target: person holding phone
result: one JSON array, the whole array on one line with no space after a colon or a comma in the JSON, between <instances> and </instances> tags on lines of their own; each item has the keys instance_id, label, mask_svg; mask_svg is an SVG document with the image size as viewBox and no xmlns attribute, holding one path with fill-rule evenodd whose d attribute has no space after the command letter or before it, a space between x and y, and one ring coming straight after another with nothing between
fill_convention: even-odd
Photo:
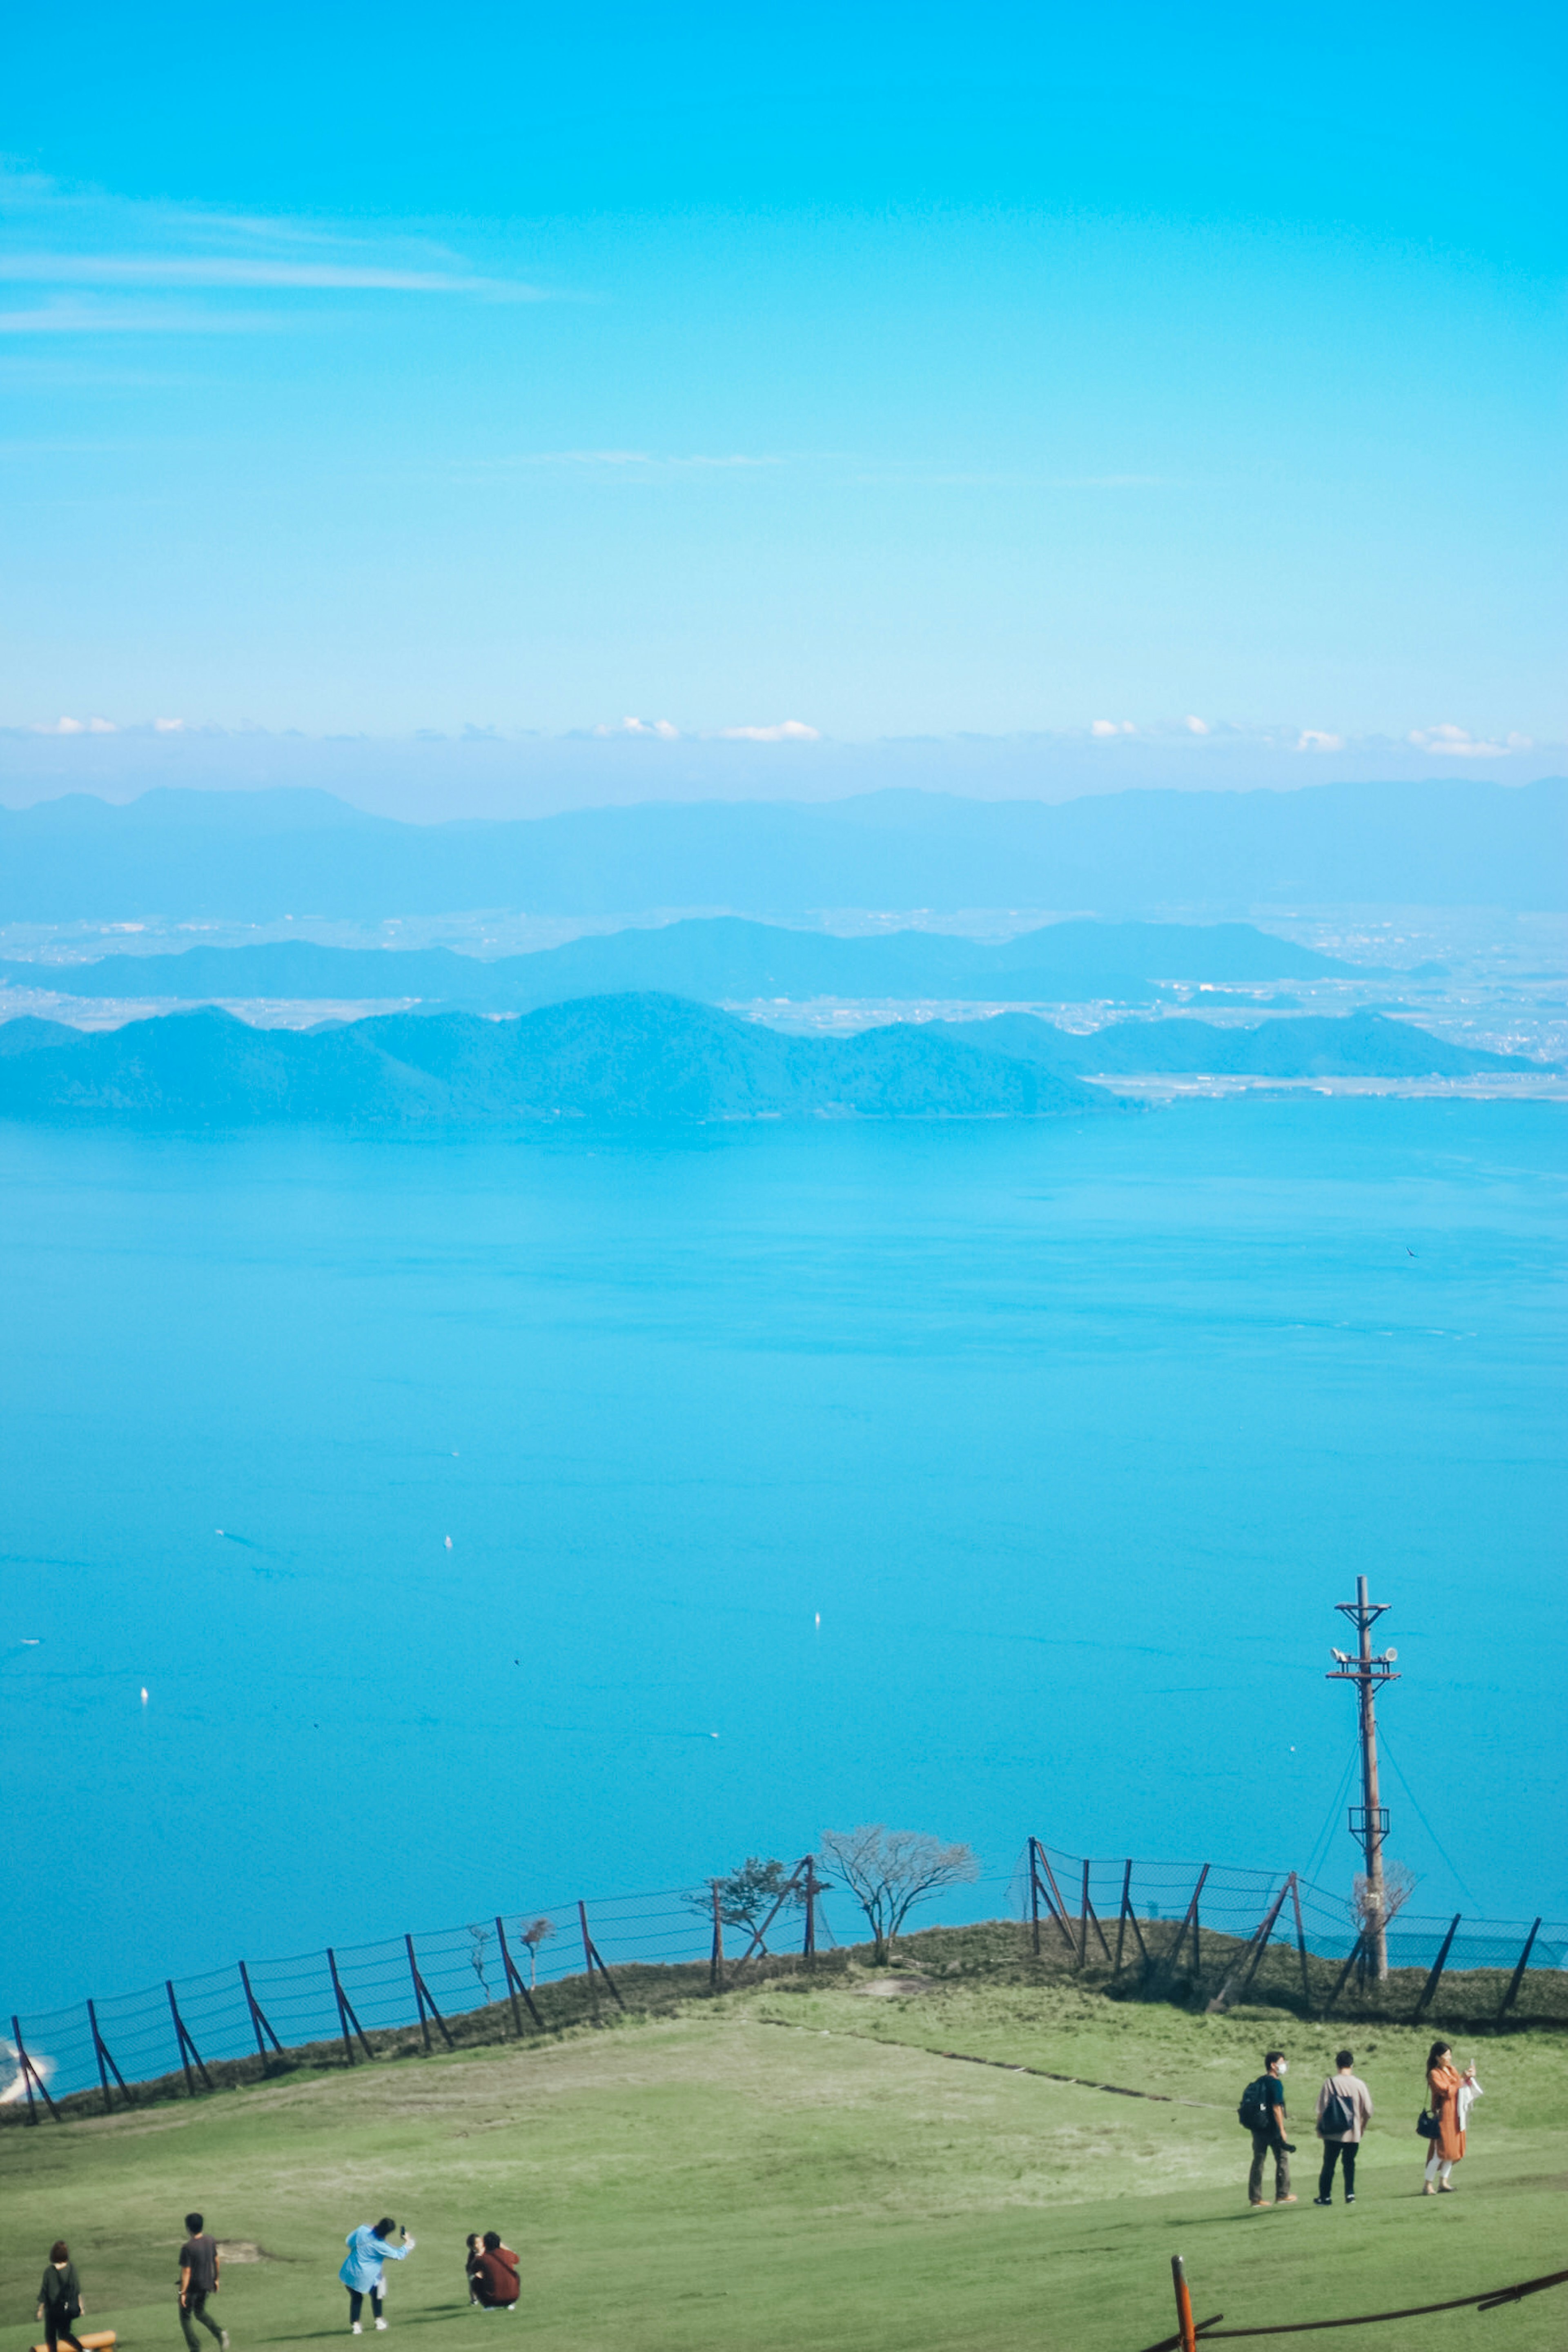
<instances>
[{"instance_id":1,"label":"person holding phone","mask_svg":"<svg viewBox=\"0 0 1568 2352\"><path fill-rule=\"evenodd\" d=\"M405 2260L415 2250L416 2241L390 2217L384 2217L373 2225L359 2225L346 2239L348 2252L338 2275L349 2292L351 2333L356 2336L363 2334L362 2315L365 2296L369 2296L375 2329L384 2333L387 2326L383 2305L383 2266L387 2260Z\"/></svg>"}]
</instances>

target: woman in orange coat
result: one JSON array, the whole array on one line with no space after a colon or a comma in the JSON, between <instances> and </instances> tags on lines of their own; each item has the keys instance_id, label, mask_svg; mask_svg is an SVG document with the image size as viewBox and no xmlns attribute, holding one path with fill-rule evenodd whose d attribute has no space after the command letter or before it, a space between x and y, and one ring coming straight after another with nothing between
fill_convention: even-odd
<instances>
[{"instance_id":1,"label":"woman in orange coat","mask_svg":"<svg viewBox=\"0 0 1568 2352\"><path fill-rule=\"evenodd\" d=\"M1474 2077L1473 2064L1461 2073L1455 2065L1450 2046L1440 2040L1433 2044L1427 2062L1427 2106L1437 2124L1437 2133L1429 2144L1430 2151L1426 2169L1423 2194L1452 2193L1451 2173L1454 2164L1465 2158L1466 2136L1461 2120L1460 2089Z\"/></svg>"}]
</instances>

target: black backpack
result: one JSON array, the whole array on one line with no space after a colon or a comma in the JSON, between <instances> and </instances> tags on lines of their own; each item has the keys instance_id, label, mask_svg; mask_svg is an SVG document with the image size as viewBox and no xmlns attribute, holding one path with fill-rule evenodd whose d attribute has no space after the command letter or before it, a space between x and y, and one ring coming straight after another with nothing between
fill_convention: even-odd
<instances>
[{"instance_id":1,"label":"black backpack","mask_svg":"<svg viewBox=\"0 0 1568 2352\"><path fill-rule=\"evenodd\" d=\"M1269 2079L1267 2075L1251 2082L1244 2092L1237 2112L1240 2126L1250 2133L1266 2131L1269 2128L1270 2108L1266 2089Z\"/></svg>"},{"instance_id":2,"label":"black backpack","mask_svg":"<svg viewBox=\"0 0 1568 2352\"><path fill-rule=\"evenodd\" d=\"M1327 2137L1343 2137L1353 2132L1356 2126L1357 2112L1353 2102L1338 2087L1331 2087L1318 2126L1321 2135Z\"/></svg>"}]
</instances>

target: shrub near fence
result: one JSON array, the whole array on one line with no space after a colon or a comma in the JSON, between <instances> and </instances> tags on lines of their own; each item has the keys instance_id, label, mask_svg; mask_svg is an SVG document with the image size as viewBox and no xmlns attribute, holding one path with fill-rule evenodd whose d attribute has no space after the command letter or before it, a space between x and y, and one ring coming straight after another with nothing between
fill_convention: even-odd
<instances>
[{"instance_id":1,"label":"shrub near fence","mask_svg":"<svg viewBox=\"0 0 1568 2352\"><path fill-rule=\"evenodd\" d=\"M574 1900L458 1927L280 1959L247 1961L156 1987L11 2020L16 2067L0 2102L0 2118L33 2120L64 2099L71 2111L117 2105L139 2084L196 2092L300 2063L336 2063L566 2029L631 2007L646 2013L733 1982L746 1937L730 1930L722 1973L715 1974L712 1922L688 1890L578 1902ZM1287 1873L1072 1856L1031 1838L1010 1881L977 1881L962 1906L977 1921L1006 1906L1020 1922L985 1963L1077 1972L1115 1995L1177 1999L1199 2007L1225 1997L1395 2021L1426 2013L1471 2025L1493 2020L1568 2023L1568 1926L1399 1917L1389 1934L1390 1980L1364 1983L1354 1973L1355 1927L1346 1903ZM818 1883L813 1898L818 1966L843 1966L865 1927L845 1890ZM785 1910L769 1931L764 1969L805 1941L802 1913ZM537 1980L520 1931L541 1916L556 1925L537 1953Z\"/></svg>"}]
</instances>

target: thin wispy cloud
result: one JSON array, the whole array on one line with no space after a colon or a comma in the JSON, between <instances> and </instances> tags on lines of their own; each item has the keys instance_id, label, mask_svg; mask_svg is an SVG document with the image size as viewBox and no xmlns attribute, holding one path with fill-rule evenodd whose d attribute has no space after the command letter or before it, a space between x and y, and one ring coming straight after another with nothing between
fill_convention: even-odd
<instances>
[{"instance_id":1,"label":"thin wispy cloud","mask_svg":"<svg viewBox=\"0 0 1568 2352\"><path fill-rule=\"evenodd\" d=\"M540 301L552 299L545 289L516 281L435 270L378 266L349 261L315 261L230 255L5 253L0 249L0 282L115 287L120 286L255 289L387 291L438 295L469 295L498 301Z\"/></svg>"},{"instance_id":2,"label":"thin wispy cloud","mask_svg":"<svg viewBox=\"0 0 1568 2352\"><path fill-rule=\"evenodd\" d=\"M467 469L502 473L511 470L557 467L624 472L636 469L674 471L712 469L723 470L774 467L787 462L781 456L738 453L710 454L668 454L644 450L607 448L517 453L479 462Z\"/></svg>"},{"instance_id":3,"label":"thin wispy cloud","mask_svg":"<svg viewBox=\"0 0 1568 2352\"><path fill-rule=\"evenodd\" d=\"M99 302L65 299L24 309L0 310L0 335L158 334L229 334L275 331L285 322L278 312L153 302Z\"/></svg>"}]
</instances>

